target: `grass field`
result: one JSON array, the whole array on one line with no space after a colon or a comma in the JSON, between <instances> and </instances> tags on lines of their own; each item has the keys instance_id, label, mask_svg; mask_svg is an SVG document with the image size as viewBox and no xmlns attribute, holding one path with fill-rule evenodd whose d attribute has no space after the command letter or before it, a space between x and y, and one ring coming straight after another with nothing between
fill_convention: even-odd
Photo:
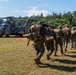
<instances>
[{"instance_id":1,"label":"grass field","mask_svg":"<svg viewBox=\"0 0 76 75\"><path fill-rule=\"evenodd\" d=\"M41 60L43 64L41 65L39 65L39 67L36 65L34 61L35 55L36 54L34 48L32 46L32 42L30 42L30 43L27 47L27 44L26 46L27 40L26 38L0 38L0 75L76 75L76 50L70 50L70 47L68 47L68 49L67 53L64 54L66 55L61 55L60 51L58 51L57 55L59 56L53 56L53 53L50 60L47 60L46 57L47 52L45 49L45 52Z\"/></svg>"}]
</instances>

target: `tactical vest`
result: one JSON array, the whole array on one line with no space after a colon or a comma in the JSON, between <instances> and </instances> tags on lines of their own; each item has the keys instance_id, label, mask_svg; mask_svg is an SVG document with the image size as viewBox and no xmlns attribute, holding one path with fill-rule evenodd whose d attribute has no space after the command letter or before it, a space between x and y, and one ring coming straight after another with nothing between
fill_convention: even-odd
<instances>
[{"instance_id":1,"label":"tactical vest","mask_svg":"<svg viewBox=\"0 0 76 75\"><path fill-rule=\"evenodd\" d=\"M54 32L53 31L49 29L50 30L47 29L45 37L45 42L53 42L54 40Z\"/></svg>"},{"instance_id":2,"label":"tactical vest","mask_svg":"<svg viewBox=\"0 0 76 75\"><path fill-rule=\"evenodd\" d=\"M64 34L64 38L70 38L71 34L71 30L70 32L69 28L66 28L63 30Z\"/></svg>"},{"instance_id":3,"label":"tactical vest","mask_svg":"<svg viewBox=\"0 0 76 75\"><path fill-rule=\"evenodd\" d=\"M54 31L55 31L57 39L62 39L63 37L63 31L59 29L55 29Z\"/></svg>"},{"instance_id":4,"label":"tactical vest","mask_svg":"<svg viewBox=\"0 0 76 75\"><path fill-rule=\"evenodd\" d=\"M72 30L71 33L71 39L76 42L76 31L74 30Z\"/></svg>"},{"instance_id":5,"label":"tactical vest","mask_svg":"<svg viewBox=\"0 0 76 75\"><path fill-rule=\"evenodd\" d=\"M30 28L31 35L31 39L34 41L43 40L43 35L42 37L40 30L41 32L41 26L39 25L32 25Z\"/></svg>"}]
</instances>

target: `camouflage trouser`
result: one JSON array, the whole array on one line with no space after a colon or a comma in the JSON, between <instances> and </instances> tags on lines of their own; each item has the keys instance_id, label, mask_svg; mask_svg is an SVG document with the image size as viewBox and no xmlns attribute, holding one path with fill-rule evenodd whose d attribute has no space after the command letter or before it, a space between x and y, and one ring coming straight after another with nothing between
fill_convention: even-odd
<instances>
[{"instance_id":1,"label":"camouflage trouser","mask_svg":"<svg viewBox=\"0 0 76 75\"><path fill-rule=\"evenodd\" d=\"M64 39L64 47L65 53L67 51L67 47L69 42L69 37L68 39Z\"/></svg>"},{"instance_id":2,"label":"camouflage trouser","mask_svg":"<svg viewBox=\"0 0 76 75\"><path fill-rule=\"evenodd\" d=\"M76 41L71 39L70 42L71 49L75 47Z\"/></svg>"},{"instance_id":3,"label":"camouflage trouser","mask_svg":"<svg viewBox=\"0 0 76 75\"><path fill-rule=\"evenodd\" d=\"M41 39L41 41L35 41L34 43L34 47L37 52L36 55L36 59L40 60L40 59L43 55L45 50L44 47L44 43Z\"/></svg>"},{"instance_id":4,"label":"camouflage trouser","mask_svg":"<svg viewBox=\"0 0 76 75\"><path fill-rule=\"evenodd\" d=\"M47 48L48 54L46 54L50 56L53 52L54 50L54 42L46 42L45 44L46 46L46 50Z\"/></svg>"},{"instance_id":5,"label":"camouflage trouser","mask_svg":"<svg viewBox=\"0 0 76 75\"><path fill-rule=\"evenodd\" d=\"M54 55L56 55L58 50L58 43L60 47L60 51L62 55L63 53L63 43L62 39L59 39L59 41L58 39L56 43L55 41L55 48L54 46L55 50Z\"/></svg>"}]
</instances>

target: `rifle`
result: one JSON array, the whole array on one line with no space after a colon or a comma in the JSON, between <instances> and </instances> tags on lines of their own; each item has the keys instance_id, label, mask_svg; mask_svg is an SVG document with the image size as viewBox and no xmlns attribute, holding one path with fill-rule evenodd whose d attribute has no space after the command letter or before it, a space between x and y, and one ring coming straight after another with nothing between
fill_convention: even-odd
<instances>
[{"instance_id":1,"label":"rifle","mask_svg":"<svg viewBox=\"0 0 76 75\"><path fill-rule=\"evenodd\" d=\"M27 44L28 46L31 39L31 33L27 34L25 36L28 40Z\"/></svg>"},{"instance_id":2,"label":"rifle","mask_svg":"<svg viewBox=\"0 0 76 75\"><path fill-rule=\"evenodd\" d=\"M26 34L25 37L29 39L28 40L27 45L29 45L30 40L34 40L33 39L32 35L36 36L40 33L28 33L30 34Z\"/></svg>"},{"instance_id":3,"label":"rifle","mask_svg":"<svg viewBox=\"0 0 76 75\"><path fill-rule=\"evenodd\" d=\"M29 45L30 39L29 39L27 43L27 45Z\"/></svg>"}]
</instances>

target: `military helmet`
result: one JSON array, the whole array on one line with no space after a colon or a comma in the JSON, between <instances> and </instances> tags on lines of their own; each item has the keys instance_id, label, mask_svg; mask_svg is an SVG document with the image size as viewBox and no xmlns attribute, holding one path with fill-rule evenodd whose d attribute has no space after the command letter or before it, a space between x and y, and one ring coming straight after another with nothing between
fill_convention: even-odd
<instances>
[{"instance_id":1,"label":"military helmet","mask_svg":"<svg viewBox=\"0 0 76 75\"><path fill-rule=\"evenodd\" d=\"M41 25L45 23L42 21L40 21L39 24L41 24Z\"/></svg>"},{"instance_id":2,"label":"military helmet","mask_svg":"<svg viewBox=\"0 0 76 75\"><path fill-rule=\"evenodd\" d=\"M39 24L43 27L48 27L48 24L43 23L45 22L40 21Z\"/></svg>"},{"instance_id":3,"label":"military helmet","mask_svg":"<svg viewBox=\"0 0 76 75\"><path fill-rule=\"evenodd\" d=\"M57 27L60 29L62 29L62 26L60 25Z\"/></svg>"},{"instance_id":4,"label":"military helmet","mask_svg":"<svg viewBox=\"0 0 76 75\"><path fill-rule=\"evenodd\" d=\"M65 27L69 27L68 23L67 25L66 23Z\"/></svg>"},{"instance_id":5,"label":"military helmet","mask_svg":"<svg viewBox=\"0 0 76 75\"><path fill-rule=\"evenodd\" d=\"M76 28L75 27L70 28L73 30L75 30Z\"/></svg>"},{"instance_id":6,"label":"military helmet","mask_svg":"<svg viewBox=\"0 0 76 75\"><path fill-rule=\"evenodd\" d=\"M55 27L55 26L51 24L50 27L54 29Z\"/></svg>"}]
</instances>

